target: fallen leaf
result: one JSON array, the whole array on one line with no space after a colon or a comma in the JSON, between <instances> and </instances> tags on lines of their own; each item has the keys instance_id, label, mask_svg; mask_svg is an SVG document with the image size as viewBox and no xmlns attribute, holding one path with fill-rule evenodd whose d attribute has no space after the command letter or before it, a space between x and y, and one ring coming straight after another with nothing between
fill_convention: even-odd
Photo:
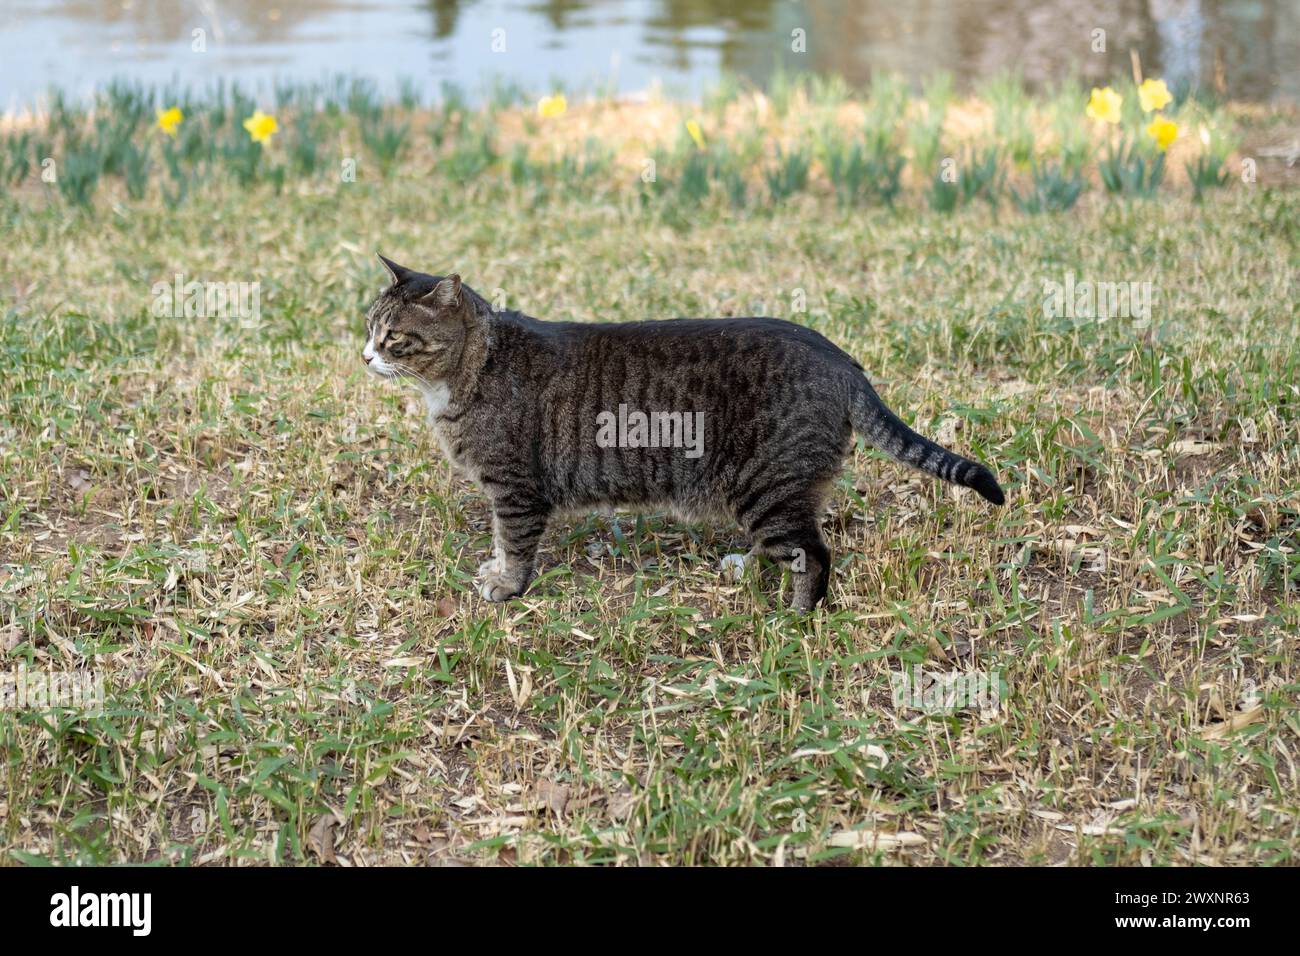
<instances>
[{"instance_id":1,"label":"fallen leaf","mask_svg":"<svg viewBox=\"0 0 1300 956\"><path fill-rule=\"evenodd\" d=\"M946 447L951 447L957 444L957 433L963 424L962 419L954 417L945 417L939 424L935 440L940 444Z\"/></svg>"},{"instance_id":2,"label":"fallen leaf","mask_svg":"<svg viewBox=\"0 0 1300 956\"><path fill-rule=\"evenodd\" d=\"M950 657L936 636L932 634L929 637L927 645L927 656L942 661L946 662L950 661Z\"/></svg>"},{"instance_id":3,"label":"fallen leaf","mask_svg":"<svg viewBox=\"0 0 1300 956\"><path fill-rule=\"evenodd\" d=\"M1076 833L1080 835L1093 836L1121 836L1127 834L1124 829L1111 826L1101 823L1077 826L1073 824L1061 824L1056 826L1057 830Z\"/></svg>"},{"instance_id":4,"label":"fallen leaf","mask_svg":"<svg viewBox=\"0 0 1300 956\"><path fill-rule=\"evenodd\" d=\"M1201 730L1200 735L1203 739L1221 739L1235 731L1251 725L1260 721L1264 718L1264 705L1257 705L1249 709L1234 715L1227 720L1208 725Z\"/></svg>"},{"instance_id":5,"label":"fallen leaf","mask_svg":"<svg viewBox=\"0 0 1300 956\"><path fill-rule=\"evenodd\" d=\"M384 661L382 665L387 668L398 668L415 667L420 665L424 662L423 658L417 657L410 656L394 658Z\"/></svg>"},{"instance_id":6,"label":"fallen leaf","mask_svg":"<svg viewBox=\"0 0 1300 956\"><path fill-rule=\"evenodd\" d=\"M83 496L89 492L93 486L89 472L84 469L77 469L68 475L66 482L68 486L75 494Z\"/></svg>"},{"instance_id":7,"label":"fallen leaf","mask_svg":"<svg viewBox=\"0 0 1300 956\"><path fill-rule=\"evenodd\" d=\"M1261 530L1266 532L1272 530L1273 524L1268 515L1261 507L1255 507L1247 512L1245 516L1250 523Z\"/></svg>"},{"instance_id":8,"label":"fallen leaf","mask_svg":"<svg viewBox=\"0 0 1300 956\"><path fill-rule=\"evenodd\" d=\"M882 831L869 829L839 831L830 836L828 844L835 847L877 851L886 851L908 846L917 846L926 844L925 838L918 833L907 831Z\"/></svg>"},{"instance_id":9,"label":"fallen leaf","mask_svg":"<svg viewBox=\"0 0 1300 956\"><path fill-rule=\"evenodd\" d=\"M557 816L562 815L568 802L570 790L568 786L557 782L543 779L538 782L536 789L537 796L541 803Z\"/></svg>"},{"instance_id":10,"label":"fallen leaf","mask_svg":"<svg viewBox=\"0 0 1300 956\"><path fill-rule=\"evenodd\" d=\"M1099 537L1104 534L1101 530L1091 526L1075 524L1069 524L1064 527L1065 532L1072 537Z\"/></svg>"},{"instance_id":11,"label":"fallen leaf","mask_svg":"<svg viewBox=\"0 0 1300 956\"><path fill-rule=\"evenodd\" d=\"M1191 456L1201 456L1213 453L1222 447L1218 443L1197 439L1182 439L1173 443L1170 448L1176 455Z\"/></svg>"},{"instance_id":12,"label":"fallen leaf","mask_svg":"<svg viewBox=\"0 0 1300 956\"><path fill-rule=\"evenodd\" d=\"M1210 685L1209 689L1210 691L1207 703L1207 708L1216 712L1221 719L1228 719L1228 713L1224 704L1221 692L1217 685Z\"/></svg>"},{"instance_id":13,"label":"fallen leaf","mask_svg":"<svg viewBox=\"0 0 1300 956\"><path fill-rule=\"evenodd\" d=\"M330 813L319 817L308 833L308 849L315 853L323 863L337 863L335 852L334 836L333 829L338 821L334 814Z\"/></svg>"},{"instance_id":14,"label":"fallen leaf","mask_svg":"<svg viewBox=\"0 0 1300 956\"><path fill-rule=\"evenodd\" d=\"M436 611L440 616L449 618L455 615L458 608L456 601L450 597L444 597L437 602L436 607Z\"/></svg>"},{"instance_id":15,"label":"fallen leaf","mask_svg":"<svg viewBox=\"0 0 1300 956\"><path fill-rule=\"evenodd\" d=\"M23 634L17 625L11 625L4 628L0 628L0 651L7 653L15 648L23 639Z\"/></svg>"},{"instance_id":16,"label":"fallen leaf","mask_svg":"<svg viewBox=\"0 0 1300 956\"><path fill-rule=\"evenodd\" d=\"M610 817L615 820L621 822L627 819L631 814L635 806L636 799L631 792L623 791L610 796L607 802L607 807Z\"/></svg>"},{"instance_id":17,"label":"fallen leaf","mask_svg":"<svg viewBox=\"0 0 1300 956\"><path fill-rule=\"evenodd\" d=\"M890 759L887 753L882 747L872 744L866 744L859 748L859 752L869 760L875 761L877 769L884 769L888 764Z\"/></svg>"}]
</instances>

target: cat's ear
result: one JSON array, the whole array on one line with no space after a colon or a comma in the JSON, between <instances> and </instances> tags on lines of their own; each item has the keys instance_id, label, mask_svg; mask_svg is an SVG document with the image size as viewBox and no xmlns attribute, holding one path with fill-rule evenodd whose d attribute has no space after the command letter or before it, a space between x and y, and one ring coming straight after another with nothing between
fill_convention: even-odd
<instances>
[{"instance_id":1,"label":"cat's ear","mask_svg":"<svg viewBox=\"0 0 1300 956\"><path fill-rule=\"evenodd\" d=\"M408 269L399 265L381 254L377 254L379 258L392 277L394 286L402 284L404 280L412 274L413 270Z\"/></svg>"},{"instance_id":2,"label":"cat's ear","mask_svg":"<svg viewBox=\"0 0 1300 956\"><path fill-rule=\"evenodd\" d=\"M460 299L462 280L458 274L449 274L437 283L433 289L421 297L422 301L440 307L447 307L457 304Z\"/></svg>"}]
</instances>

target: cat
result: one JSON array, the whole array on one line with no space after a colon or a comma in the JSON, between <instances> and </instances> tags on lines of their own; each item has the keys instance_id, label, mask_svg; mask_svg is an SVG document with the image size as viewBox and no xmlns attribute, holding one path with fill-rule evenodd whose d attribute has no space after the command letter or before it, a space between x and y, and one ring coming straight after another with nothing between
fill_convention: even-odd
<instances>
[{"instance_id":1,"label":"cat","mask_svg":"<svg viewBox=\"0 0 1300 956\"><path fill-rule=\"evenodd\" d=\"M434 432L449 462L486 492L493 514L493 556L479 568L480 595L491 602L522 595L533 577L536 550L550 518L570 511L665 507L691 520L729 515L749 536L753 549L740 562L762 555L792 564L793 608L808 612L827 594L832 559L820 530L820 513L856 432L891 458L972 490L998 506L1005 494L990 470L915 433L881 402L859 363L818 332L776 318L680 319L603 324L538 320L516 311L496 310L454 274L439 277L405 268L380 255L392 281L367 310L363 359L373 375L412 380L422 391Z\"/></svg>"}]
</instances>

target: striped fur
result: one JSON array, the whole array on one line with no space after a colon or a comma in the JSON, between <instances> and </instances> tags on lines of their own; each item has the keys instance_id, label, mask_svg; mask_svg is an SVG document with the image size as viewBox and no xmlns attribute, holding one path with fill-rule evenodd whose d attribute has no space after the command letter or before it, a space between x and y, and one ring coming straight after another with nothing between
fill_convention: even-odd
<instances>
[{"instance_id":1,"label":"striped fur","mask_svg":"<svg viewBox=\"0 0 1300 956\"><path fill-rule=\"evenodd\" d=\"M395 280L368 311L367 363L381 374L412 378L425 393L437 437L448 458L479 485L492 503L495 553L482 567L482 595L500 601L523 593L533 576L536 549L549 520L556 514L613 507L666 508L687 516L730 515L750 535L755 553L792 563L795 607L808 610L826 595L831 560L818 524L825 497L851 446L853 430L898 461L975 490L998 505L1003 493L986 467L955 455L911 430L883 405L857 363L823 336L802 326L776 319L680 319L617 324L544 322L513 311L496 311L455 276L439 277L406 270L384 259ZM647 413L702 414L702 451L693 458L681 447L632 447L602 444L601 419L622 407Z\"/></svg>"}]
</instances>

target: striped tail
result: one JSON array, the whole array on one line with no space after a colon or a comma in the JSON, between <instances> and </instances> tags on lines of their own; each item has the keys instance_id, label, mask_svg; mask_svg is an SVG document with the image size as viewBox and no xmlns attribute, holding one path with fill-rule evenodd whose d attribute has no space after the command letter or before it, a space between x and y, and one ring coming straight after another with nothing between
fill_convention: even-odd
<instances>
[{"instance_id":1,"label":"striped tail","mask_svg":"<svg viewBox=\"0 0 1300 956\"><path fill-rule=\"evenodd\" d=\"M949 482L971 488L993 504L1002 505L1005 501L1004 493L993 474L985 465L962 457L946 449L935 442L916 433L886 407L864 376L860 379L862 388L855 389L850 410L850 420L854 429L875 447L896 460Z\"/></svg>"}]
</instances>

